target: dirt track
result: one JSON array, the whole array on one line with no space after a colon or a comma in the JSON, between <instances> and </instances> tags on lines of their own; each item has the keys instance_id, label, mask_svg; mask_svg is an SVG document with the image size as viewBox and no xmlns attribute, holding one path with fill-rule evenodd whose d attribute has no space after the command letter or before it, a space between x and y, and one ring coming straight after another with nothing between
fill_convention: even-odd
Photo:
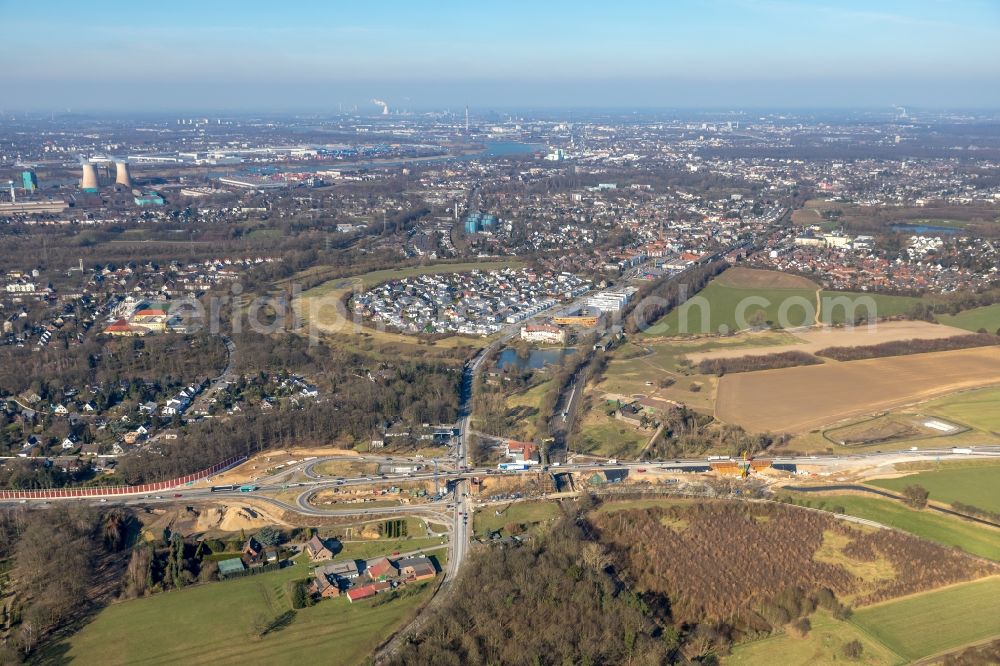
<instances>
[{"instance_id":1,"label":"dirt track","mask_svg":"<svg viewBox=\"0 0 1000 666\"><path fill-rule=\"evenodd\" d=\"M770 346L741 348L728 348L689 354L685 356L695 364L707 359L734 358L765 355L790 351L812 353L828 347L839 346L866 346L902 340L921 339L938 339L970 334L969 331L948 326L917 321L883 322L871 328L864 326L855 328L829 327L795 331L795 336L801 339L803 343Z\"/></svg>"}]
</instances>

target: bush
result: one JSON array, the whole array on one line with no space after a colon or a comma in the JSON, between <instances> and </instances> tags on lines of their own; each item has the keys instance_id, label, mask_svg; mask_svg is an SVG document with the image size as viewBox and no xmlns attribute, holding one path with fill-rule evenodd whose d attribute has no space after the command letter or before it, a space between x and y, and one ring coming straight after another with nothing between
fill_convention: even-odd
<instances>
[{"instance_id":1,"label":"bush","mask_svg":"<svg viewBox=\"0 0 1000 666\"><path fill-rule=\"evenodd\" d=\"M293 609L301 609L313 605L315 601L307 589L308 581L304 580L288 581L286 588Z\"/></svg>"},{"instance_id":2,"label":"bush","mask_svg":"<svg viewBox=\"0 0 1000 666\"><path fill-rule=\"evenodd\" d=\"M858 660L862 657L863 651L863 646L860 641L855 639L844 644L842 647L841 651L844 657L851 660Z\"/></svg>"},{"instance_id":3,"label":"bush","mask_svg":"<svg viewBox=\"0 0 1000 666\"><path fill-rule=\"evenodd\" d=\"M922 509L926 507L930 492L920 485L915 484L906 486L903 491L904 500L906 504L916 509Z\"/></svg>"},{"instance_id":4,"label":"bush","mask_svg":"<svg viewBox=\"0 0 1000 666\"><path fill-rule=\"evenodd\" d=\"M719 376L729 373L749 372L761 370L820 364L821 360L810 354L798 351L785 352L763 355L754 355L730 358L706 359L699 363L699 372L703 374L715 374Z\"/></svg>"},{"instance_id":5,"label":"bush","mask_svg":"<svg viewBox=\"0 0 1000 666\"><path fill-rule=\"evenodd\" d=\"M792 634L800 638L805 638L811 629L811 622L806 616L795 621L788 626Z\"/></svg>"}]
</instances>

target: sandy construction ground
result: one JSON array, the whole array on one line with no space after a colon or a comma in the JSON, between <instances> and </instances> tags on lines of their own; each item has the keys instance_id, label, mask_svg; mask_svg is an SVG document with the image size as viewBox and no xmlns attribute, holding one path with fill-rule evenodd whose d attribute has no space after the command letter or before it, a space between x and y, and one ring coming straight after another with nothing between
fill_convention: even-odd
<instances>
[{"instance_id":1,"label":"sandy construction ground","mask_svg":"<svg viewBox=\"0 0 1000 666\"><path fill-rule=\"evenodd\" d=\"M737 349L729 348L693 353L685 356L695 364L703 360L723 358L738 358L750 356L760 356L791 351L812 353L828 347L853 346L866 346L901 340L922 339L939 339L962 335L970 335L969 331L953 327L919 321L882 322L871 328L864 326L855 328L839 327L826 327L795 331L795 335L803 343L769 346L749 347Z\"/></svg>"},{"instance_id":2,"label":"sandy construction ground","mask_svg":"<svg viewBox=\"0 0 1000 666\"><path fill-rule=\"evenodd\" d=\"M749 431L801 433L849 418L916 403L956 391L1000 382L1000 346L968 349L846 362L828 362L821 365L729 374L721 378L716 401L716 416L726 422L741 425Z\"/></svg>"}]
</instances>

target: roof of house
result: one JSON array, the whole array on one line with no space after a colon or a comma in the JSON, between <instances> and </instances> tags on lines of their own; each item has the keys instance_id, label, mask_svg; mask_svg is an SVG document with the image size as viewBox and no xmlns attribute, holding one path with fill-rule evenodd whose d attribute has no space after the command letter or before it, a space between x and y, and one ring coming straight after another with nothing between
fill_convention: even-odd
<instances>
[{"instance_id":1,"label":"roof of house","mask_svg":"<svg viewBox=\"0 0 1000 666\"><path fill-rule=\"evenodd\" d=\"M347 594L348 598L352 601L373 596L379 592L389 589L391 585L387 582L375 582L366 585L358 586L348 590Z\"/></svg>"},{"instance_id":2,"label":"roof of house","mask_svg":"<svg viewBox=\"0 0 1000 666\"><path fill-rule=\"evenodd\" d=\"M372 577L379 577L388 574L396 568L394 564L385 557L381 557L368 563L366 569Z\"/></svg>"},{"instance_id":3,"label":"roof of house","mask_svg":"<svg viewBox=\"0 0 1000 666\"><path fill-rule=\"evenodd\" d=\"M359 573L356 561L352 560L337 560L316 569L316 573L322 573L326 575L333 575L341 577L356 577Z\"/></svg>"},{"instance_id":4,"label":"roof of house","mask_svg":"<svg viewBox=\"0 0 1000 666\"><path fill-rule=\"evenodd\" d=\"M305 548L310 556L314 556L327 549L325 544L318 536L314 535L305 545Z\"/></svg>"},{"instance_id":5,"label":"roof of house","mask_svg":"<svg viewBox=\"0 0 1000 666\"><path fill-rule=\"evenodd\" d=\"M432 564L429 558L425 556L412 556L410 557L403 557L396 561L397 567L401 569L408 566L414 566L420 564Z\"/></svg>"}]
</instances>

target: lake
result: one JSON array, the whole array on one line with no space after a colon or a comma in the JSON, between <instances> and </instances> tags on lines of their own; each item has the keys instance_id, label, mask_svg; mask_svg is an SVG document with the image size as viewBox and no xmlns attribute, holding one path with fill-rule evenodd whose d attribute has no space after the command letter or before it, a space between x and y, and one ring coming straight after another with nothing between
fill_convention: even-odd
<instances>
[{"instance_id":1,"label":"lake","mask_svg":"<svg viewBox=\"0 0 1000 666\"><path fill-rule=\"evenodd\" d=\"M927 225L915 224L894 224L889 226L892 231L922 235L954 235L962 232L962 229L949 227Z\"/></svg>"},{"instance_id":2,"label":"lake","mask_svg":"<svg viewBox=\"0 0 1000 666\"><path fill-rule=\"evenodd\" d=\"M503 350L498 359L498 365L499 369L514 368L521 370L536 370L553 363L558 363L566 356L576 352L573 348L531 349L527 358L519 357L516 349L509 347Z\"/></svg>"}]
</instances>

